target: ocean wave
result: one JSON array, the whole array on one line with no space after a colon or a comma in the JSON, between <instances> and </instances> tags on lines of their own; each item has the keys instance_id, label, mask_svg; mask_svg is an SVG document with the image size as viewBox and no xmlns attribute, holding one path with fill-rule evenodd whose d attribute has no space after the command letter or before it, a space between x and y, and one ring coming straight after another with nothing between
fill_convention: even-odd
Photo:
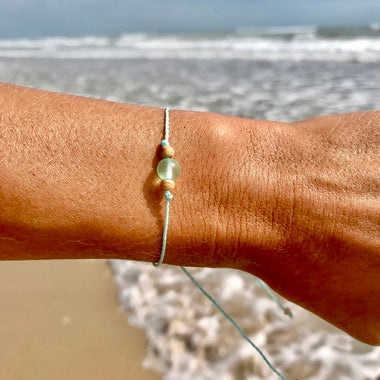
<instances>
[{"instance_id":1,"label":"ocean wave","mask_svg":"<svg viewBox=\"0 0 380 380\"><path fill-rule=\"evenodd\" d=\"M336 39L316 38L315 28L304 28L293 32L298 38L286 39L277 39L268 36L279 31L278 29L266 29L266 37L255 35L239 32L220 35L158 35L142 33L136 33L124 34L118 37L94 36L87 36L74 38L62 37L35 39L0 40L0 57L17 58L89 59L131 59L136 58L159 59L243 59L276 61L280 60L291 61L328 61L351 62L380 62L380 37L358 37L347 39ZM291 33L290 29L285 28L280 33Z\"/></svg>"}]
</instances>

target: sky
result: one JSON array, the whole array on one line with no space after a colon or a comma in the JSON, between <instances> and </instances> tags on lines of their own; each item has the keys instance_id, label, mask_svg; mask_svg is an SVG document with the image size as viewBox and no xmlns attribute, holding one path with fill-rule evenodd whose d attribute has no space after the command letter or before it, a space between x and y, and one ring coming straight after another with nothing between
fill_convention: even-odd
<instances>
[{"instance_id":1,"label":"sky","mask_svg":"<svg viewBox=\"0 0 380 380\"><path fill-rule=\"evenodd\" d=\"M156 32L229 30L238 27L253 27L299 25L357 25L380 21L380 0L0 0L0 38L9 38L55 36L60 35L69 36L95 34L100 35L115 35L130 31L145 31Z\"/></svg>"}]
</instances>

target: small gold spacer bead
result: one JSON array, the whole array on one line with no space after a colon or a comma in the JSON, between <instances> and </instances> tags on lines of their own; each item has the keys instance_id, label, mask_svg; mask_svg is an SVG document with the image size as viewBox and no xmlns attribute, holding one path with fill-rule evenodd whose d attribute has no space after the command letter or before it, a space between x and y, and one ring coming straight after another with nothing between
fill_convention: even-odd
<instances>
[{"instance_id":1,"label":"small gold spacer bead","mask_svg":"<svg viewBox=\"0 0 380 380\"><path fill-rule=\"evenodd\" d=\"M162 157L165 158L172 158L174 155L175 151L173 147L169 145L167 146L163 146Z\"/></svg>"},{"instance_id":2,"label":"small gold spacer bead","mask_svg":"<svg viewBox=\"0 0 380 380\"><path fill-rule=\"evenodd\" d=\"M175 182L172 180L162 180L161 183L161 187L165 190L173 190L175 187Z\"/></svg>"}]
</instances>

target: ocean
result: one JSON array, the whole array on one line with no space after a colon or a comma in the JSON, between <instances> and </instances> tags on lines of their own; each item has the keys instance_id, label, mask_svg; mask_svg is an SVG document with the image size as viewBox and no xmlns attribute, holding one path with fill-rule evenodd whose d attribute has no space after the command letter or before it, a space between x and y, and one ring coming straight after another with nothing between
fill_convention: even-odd
<instances>
[{"instance_id":1,"label":"ocean","mask_svg":"<svg viewBox=\"0 0 380 380\"><path fill-rule=\"evenodd\" d=\"M380 23L356 27L329 27L307 26L272 28L240 28L232 31L181 33L130 33L114 36L49 37L38 39L0 39L0 80L44 89L117 101L183 109L202 110L249 118L289 121L294 121L324 114L380 109ZM178 268L169 266L154 268L151 264L111 260L115 281L119 288L119 301L128 313L130 322L144 330L148 339L148 355L143 364L162 371L164 380L232 380L277 379L256 352L252 349ZM272 300L267 297L254 277L246 273L228 269L197 268L190 271L201 283L241 325L257 345L264 351L279 370L290 379L309 380L380 380L380 347L372 347L359 342L296 305L290 305L294 314L293 321L286 317Z\"/></svg>"}]
</instances>

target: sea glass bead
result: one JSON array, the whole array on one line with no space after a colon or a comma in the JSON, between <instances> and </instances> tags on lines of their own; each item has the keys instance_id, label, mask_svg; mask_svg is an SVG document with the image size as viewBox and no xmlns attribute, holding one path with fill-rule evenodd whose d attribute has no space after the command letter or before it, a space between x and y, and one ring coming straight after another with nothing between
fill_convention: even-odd
<instances>
[{"instance_id":1,"label":"sea glass bead","mask_svg":"<svg viewBox=\"0 0 380 380\"><path fill-rule=\"evenodd\" d=\"M172 180L176 179L179 175L181 170L180 165L175 159L171 158L166 158L161 160L158 164L157 169L157 174L160 179L165 180Z\"/></svg>"}]
</instances>

